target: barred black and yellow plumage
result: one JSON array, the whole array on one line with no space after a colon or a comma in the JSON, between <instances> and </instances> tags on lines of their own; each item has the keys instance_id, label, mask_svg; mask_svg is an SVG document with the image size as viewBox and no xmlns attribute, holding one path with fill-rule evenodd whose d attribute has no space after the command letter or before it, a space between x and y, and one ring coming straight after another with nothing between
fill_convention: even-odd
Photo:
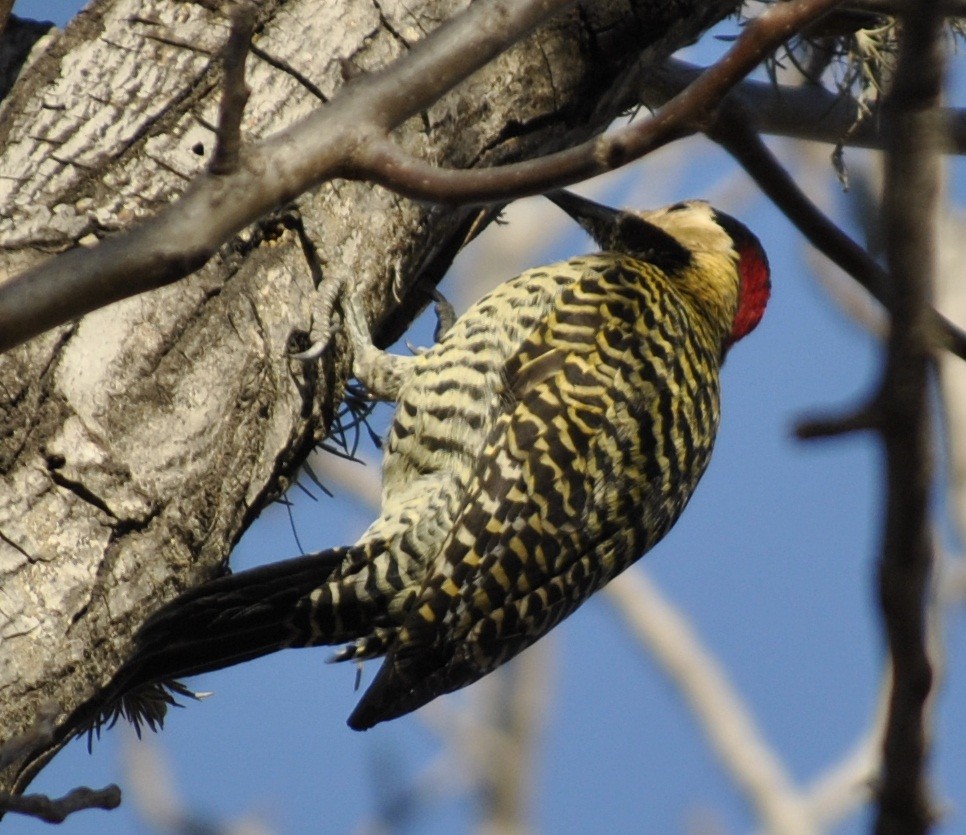
<instances>
[{"instance_id":1,"label":"barred black and yellow plumage","mask_svg":"<svg viewBox=\"0 0 966 835\"><path fill-rule=\"evenodd\" d=\"M757 325L768 297L768 265L759 243L743 225L699 201L682 203L652 212L616 212L562 191L550 196L592 234L603 251L523 273L473 306L434 347L415 357L386 357L370 346L359 309L347 304L348 330L355 344L357 374L376 395L398 402L386 449L382 511L357 544L214 580L175 600L144 625L135 654L114 681L115 694L150 682L222 667L287 647L347 643L337 659L386 657L348 723L366 729L479 679L534 642L657 542L677 520L708 463L719 420L718 370L729 346Z\"/></svg>"}]
</instances>

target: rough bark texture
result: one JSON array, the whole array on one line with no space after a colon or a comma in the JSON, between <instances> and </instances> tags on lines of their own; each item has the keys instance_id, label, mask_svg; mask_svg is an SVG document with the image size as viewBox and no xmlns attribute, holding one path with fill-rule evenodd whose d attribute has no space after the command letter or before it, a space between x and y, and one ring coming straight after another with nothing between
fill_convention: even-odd
<instances>
[{"instance_id":1,"label":"rough bark texture","mask_svg":"<svg viewBox=\"0 0 966 835\"><path fill-rule=\"evenodd\" d=\"M336 182L304 196L284 212L287 222L270 219L225 245L218 256L184 282L106 308L0 356L0 741L23 734L50 704L61 717L97 692L125 656L135 627L161 602L218 571L238 538L262 507L286 488L307 451L322 438L347 374L339 346L318 364L306 365L286 358L293 337L310 332L314 286L298 223L319 252L324 278L352 276L383 323L383 337L394 336L426 300L423 291L405 292L399 305L388 290L397 274L408 289L419 272L440 273L457 247L472 211L435 211L362 184ZM53 253L86 244L149 215L181 192L212 154L221 73L215 55L227 36L226 18L199 5L168 0L108 0L93 4L65 30L44 35L0 108L0 276L13 274ZM735 0L615 0L587 4L492 63L396 134L402 145L428 159L459 167L497 164L560 148L603 130L625 98L621 79L635 62L662 59L734 9ZM455 0L268 0L257 5L260 23L254 44L273 60L250 56L248 78L253 91L242 125L247 140L266 136L319 106L319 100L295 74L273 65L283 61L331 98L347 75L383 66L461 7ZM20 762L5 770L0 788L16 786ZM24 745L23 756L35 757L45 745L41 737Z\"/></svg>"}]
</instances>

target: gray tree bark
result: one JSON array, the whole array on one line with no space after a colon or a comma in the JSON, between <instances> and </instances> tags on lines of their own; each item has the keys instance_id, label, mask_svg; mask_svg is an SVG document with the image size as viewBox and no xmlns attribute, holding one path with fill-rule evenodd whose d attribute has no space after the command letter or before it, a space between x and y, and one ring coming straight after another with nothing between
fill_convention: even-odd
<instances>
[{"instance_id":1,"label":"gray tree bark","mask_svg":"<svg viewBox=\"0 0 966 835\"><path fill-rule=\"evenodd\" d=\"M323 282L349 277L362 293L384 340L396 337L427 300L419 281L439 281L478 210L434 210L364 184L336 181L324 185L234 238L188 280L103 308L0 356L0 739L10 741L0 789L24 788L23 765L50 748L68 713L96 695L128 652L134 630L160 603L221 570L234 544L264 506L285 491L308 451L321 441L341 397L348 367L340 342L315 365L293 361L287 353L310 333L315 279L306 254L317 252ZM227 21L213 2L192 4L170 0L106 0L95 2L66 28L43 36L0 107L0 279L137 223L171 202L206 165L214 145L221 77L217 54L227 35ZM625 81L641 63L659 62L736 8L735 0L610 0L586 4L559 18L485 68L394 134L399 144L422 157L452 167L491 166L565 148L603 130L626 102ZM246 142L269 136L336 95L347 77L385 66L464 5L456 0L268 0L258 4L259 23L247 75L252 91L241 128Z\"/></svg>"}]
</instances>

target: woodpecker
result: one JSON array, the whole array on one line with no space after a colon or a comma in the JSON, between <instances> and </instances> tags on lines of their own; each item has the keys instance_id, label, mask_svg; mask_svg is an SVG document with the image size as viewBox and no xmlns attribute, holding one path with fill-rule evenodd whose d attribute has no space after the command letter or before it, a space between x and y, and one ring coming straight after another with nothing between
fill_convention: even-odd
<instances>
[{"instance_id":1,"label":"woodpecker","mask_svg":"<svg viewBox=\"0 0 966 835\"><path fill-rule=\"evenodd\" d=\"M498 287L459 318L436 345L413 357L391 357L373 348L362 310L350 299L344 304L356 375L375 397L397 403L385 449L381 513L357 543L215 579L181 595L148 620L136 637L136 650L107 690L112 694L227 666L292 646L343 645L334 660L385 658L348 722L361 730L416 709L436 697L474 682L536 641L663 537L682 513L708 463L719 422L719 370L729 347L759 324L770 290L768 261L758 240L744 225L701 201L687 201L653 211L617 211L563 191L547 195L591 235L602 251L526 272Z\"/></svg>"}]
</instances>

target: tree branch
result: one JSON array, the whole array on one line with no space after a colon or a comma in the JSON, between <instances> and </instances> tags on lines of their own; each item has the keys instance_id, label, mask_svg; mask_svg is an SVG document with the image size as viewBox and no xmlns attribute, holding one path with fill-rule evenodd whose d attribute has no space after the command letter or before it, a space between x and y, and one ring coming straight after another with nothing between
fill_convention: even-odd
<instances>
[{"instance_id":1,"label":"tree branch","mask_svg":"<svg viewBox=\"0 0 966 835\"><path fill-rule=\"evenodd\" d=\"M444 93L534 29L549 16L571 6L576 0L538 0L521 4L508 0L481 0L442 25L385 69L352 79L328 105L271 138L242 152L241 166L229 174L203 174L194 181L181 198L149 220L124 233L103 240L91 249L73 249L0 285L0 353L51 328L120 299L170 284L198 269L235 233L322 181L343 175L355 148L372 136L380 136L434 103Z\"/></svg>"},{"instance_id":2,"label":"tree branch","mask_svg":"<svg viewBox=\"0 0 966 835\"><path fill-rule=\"evenodd\" d=\"M547 0L519 5L502 0L482 0L428 36L388 69L355 79L322 110L245 153L241 169L229 175L199 177L177 203L130 232L107 239L91 250L73 250L0 286L0 352L54 326L109 303L175 281L201 266L227 238L271 209L324 180L339 176L370 180L410 197L446 203L496 202L543 191L616 168L703 126L722 97L790 35L832 8L840 0L797 0L772 6L749 24L727 54L655 114L616 132L534 161L490 169L458 170L437 168L401 152L386 137L387 132L425 107L552 14L572 4L573 0Z\"/></svg>"},{"instance_id":3,"label":"tree branch","mask_svg":"<svg viewBox=\"0 0 966 835\"><path fill-rule=\"evenodd\" d=\"M726 102L721 108L715 121L706 131L708 137L723 147L746 171L760 188L799 230L814 247L856 280L888 309L890 275L858 244L845 233L813 203L763 142L753 127L753 118L734 103ZM966 333L937 312L930 311L929 335L934 347L946 349L966 360Z\"/></svg>"},{"instance_id":4,"label":"tree branch","mask_svg":"<svg viewBox=\"0 0 966 835\"><path fill-rule=\"evenodd\" d=\"M863 107L854 98L834 92L818 85L804 84L796 86L746 80L734 87L728 100L742 109L743 118L750 119L759 132L793 138L861 148L882 149L885 141L880 120L875 112L860 119ZM641 80L640 101L651 108L657 108L692 84L706 69L677 59L670 59L662 68L651 68ZM947 127L942 148L945 153L966 154L966 110L945 108L941 112Z\"/></svg>"},{"instance_id":5,"label":"tree branch","mask_svg":"<svg viewBox=\"0 0 966 835\"><path fill-rule=\"evenodd\" d=\"M757 811L763 825L769 832L792 833L809 833L814 831L803 802L784 766L764 740L752 717L713 657L709 655L692 632L686 620L667 603L641 570L628 570L603 590L630 629L656 658L661 668L673 681L701 725L710 743L734 780L741 788Z\"/></svg>"},{"instance_id":6,"label":"tree branch","mask_svg":"<svg viewBox=\"0 0 966 835\"><path fill-rule=\"evenodd\" d=\"M929 307L931 274L935 258L933 232L939 178L936 157L947 144L939 102L943 64L939 44L942 20L934 4L930 12L917 11L905 24L895 87L885 105L889 176L886 192L885 237L889 244L889 274L879 266L814 206L768 151L736 107L725 108L707 134L728 150L815 246L852 275L885 304L892 316L885 380L873 406L843 420L804 426L807 434L831 434L875 425L886 445L888 477L887 518L880 575L880 592L894 673L885 743L885 760L877 832L924 832L932 820L924 774L926 753L925 704L932 684L923 624L924 596L932 556L927 521L931 474L927 388L928 356L938 341L966 358L964 335Z\"/></svg>"},{"instance_id":7,"label":"tree branch","mask_svg":"<svg viewBox=\"0 0 966 835\"><path fill-rule=\"evenodd\" d=\"M843 4L843 9L862 11L893 16L901 13L904 6L902 0L847 0ZM944 0L938 13L945 16L966 17L966 0Z\"/></svg>"},{"instance_id":8,"label":"tree branch","mask_svg":"<svg viewBox=\"0 0 966 835\"><path fill-rule=\"evenodd\" d=\"M232 8L230 34L223 51L224 77L224 90L221 103L215 149L209 165L209 171L215 175L226 175L234 173L239 167L242 144L241 131L241 122L250 91L245 81L245 65L252 37L257 20L254 7L246 2Z\"/></svg>"},{"instance_id":9,"label":"tree branch","mask_svg":"<svg viewBox=\"0 0 966 835\"><path fill-rule=\"evenodd\" d=\"M886 667L881 685L880 693L870 727L845 756L812 781L805 791L803 800L816 827L823 831L829 831L832 827L860 805L866 805L872 796L874 784L881 767L881 752L885 721L886 698L891 685L891 675Z\"/></svg>"},{"instance_id":10,"label":"tree branch","mask_svg":"<svg viewBox=\"0 0 966 835\"><path fill-rule=\"evenodd\" d=\"M892 319L881 398L887 419L881 430L885 448L887 476L886 521L879 572L880 603L894 673L884 744L884 762L876 824L877 835L926 832L934 819L926 779L928 749L926 705L933 684L925 624L927 585L932 563L929 510L933 471L932 465L929 379L932 281L936 258L935 233L941 177L939 162L942 128L939 112L944 72L941 1L926 0L905 4L895 81L884 107L888 137L883 210L883 230L891 277L889 307Z\"/></svg>"},{"instance_id":11,"label":"tree branch","mask_svg":"<svg viewBox=\"0 0 966 835\"><path fill-rule=\"evenodd\" d=\"M0 792L0 817L6 812L13 812L39 819L48 823L62 823L70 814L87 809L100 809L109 810L117 808L121 801L121 792L117 785L111 784L102 789L97 790L86 787L75 788L62 798L51 798L40 794L24 795L14 795Z\"/></svg>"},{"instance_id":12,"label":"tree branch","mask_svg":"<svg viewBox=\"0 0 966 835\"><path fill-rule=\"evenodd\" d=\"M795 428L796 437L802 440L808 440L835 437L850 433L873 430L881 427L883 420L882 409L874 402L845 415L839 416L810 418L799 422Z\"/></svg>"},{"instance_id":13,"label":"tree branch","mask_svg":"<svg viewBox=\"0 0 966 835\"><path fill-rule=\"evenodd\" d=\"M761 16L751 21L725 56L699 76L651 116L570 149L535 160L495 168L464 171L436 167L405 154L386 139L375 138L360 148L351 170L352 176L373 181L415 199L449 203L503 201L546 191L614 170L671 142L702 129L723 97L789 36L833 7L840 0L795 0L768 8Z\"/></svg>"}]
</instances>

